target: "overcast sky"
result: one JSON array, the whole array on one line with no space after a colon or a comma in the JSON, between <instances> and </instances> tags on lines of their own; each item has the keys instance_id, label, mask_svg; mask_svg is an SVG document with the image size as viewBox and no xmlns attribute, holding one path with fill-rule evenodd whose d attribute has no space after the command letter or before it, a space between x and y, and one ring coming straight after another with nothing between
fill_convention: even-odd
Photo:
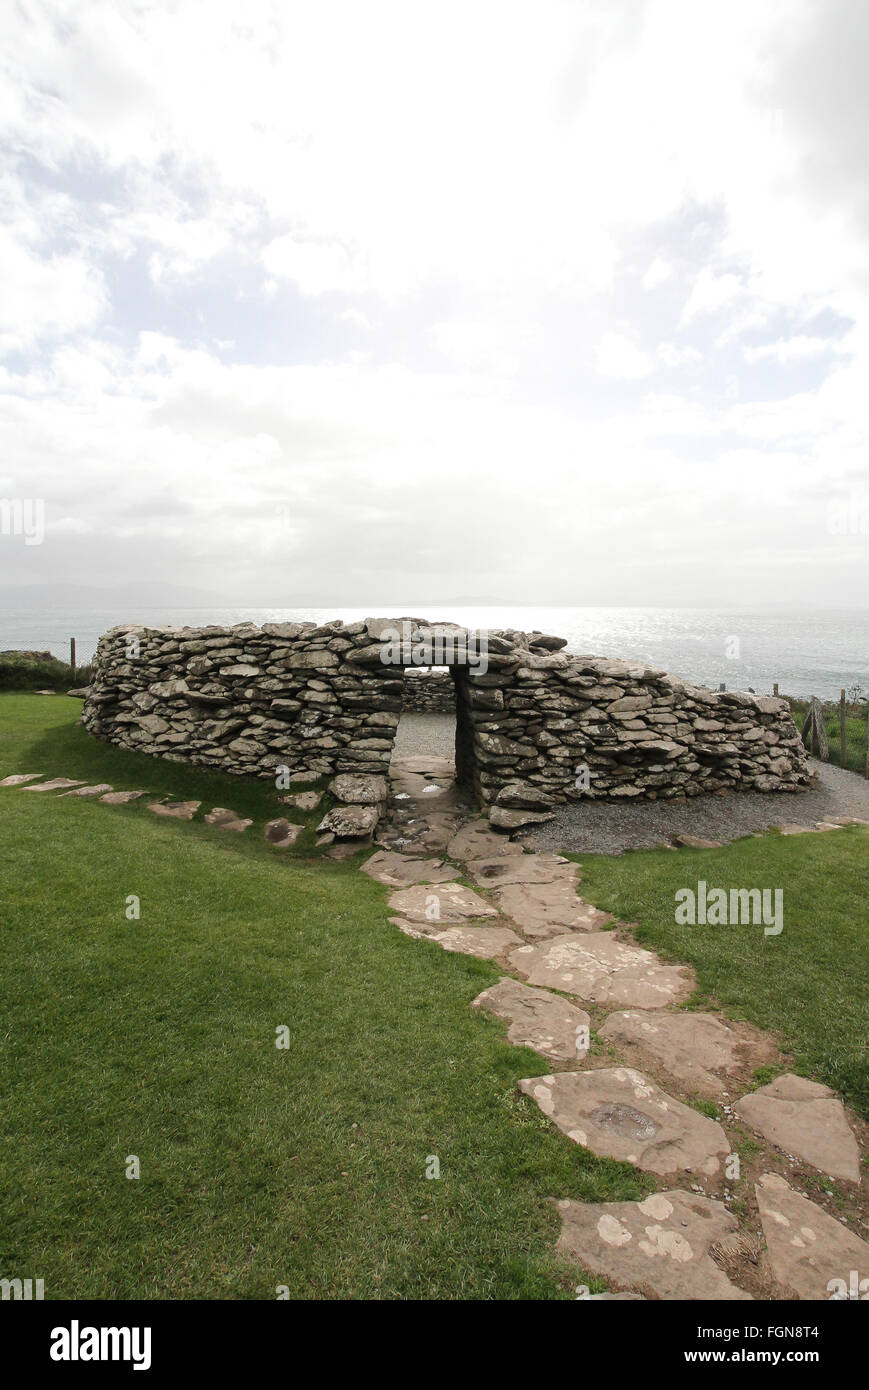
<instances>
[{"instance_id":1,"label":"overcast sky","mask_svg":"<svg viewBox=\"0 0 869 1390\"><path fill-rule=\"evenodd\" d=\"M0 10L0 497L45 499L45 543L0 534L0 581L15 584L174 582L257 603L378 601L482 595L529 603L697 604L866 603L869 533L869 187L867 173L869 6L861 0L423 0L272 3L262 0L7 0Z\"/></svg>"}]
</instances>

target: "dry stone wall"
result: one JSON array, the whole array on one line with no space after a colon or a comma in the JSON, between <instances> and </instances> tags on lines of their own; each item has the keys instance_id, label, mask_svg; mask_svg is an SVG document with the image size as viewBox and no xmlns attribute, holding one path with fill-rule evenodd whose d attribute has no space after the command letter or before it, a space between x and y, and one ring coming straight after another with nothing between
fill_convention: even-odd
<instances>
[{"instance_id":1,"label":"dry stone wall","mask_svg":"<svg viewBox=\"0 0 869 1390\"><path fill-rule=\"evenodd\" d=\"M403 705L403 712L435 713L454 714L456 706L455 686L450 670L434 668L422 671L411 667L404 672Z\"/></svg>"},{"instance_id":2,"label":"dry stone wall","mask_svg":"<svg viewBox=\"0 0 869 1390\"><path fill-rule=\"evenodd\" d=\"M543 811L564 800L674 797L708 792L801 790L811 781L807 758L785 700L695 687L641 663L567 654L563 638L511 630L478 634L449 626L414 626L403 645L391 641L398 620L371 620L364 623L289 623L194 629L115 628L100 640L82 722L92 733L119 745L166 758L272 779L281 766L293 773L381 773L386 770L409 683L426 678L403 675L406 667L426 663L426 643L450 635L449 666L432 684L455 692L457 775L490 807Z\"/></svg>"}]
</instances>

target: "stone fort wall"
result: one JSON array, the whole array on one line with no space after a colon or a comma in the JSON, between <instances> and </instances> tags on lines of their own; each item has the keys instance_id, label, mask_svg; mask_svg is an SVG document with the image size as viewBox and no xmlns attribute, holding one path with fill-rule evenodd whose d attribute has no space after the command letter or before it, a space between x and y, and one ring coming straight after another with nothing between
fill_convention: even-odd
<instances>
[{"instance_id":1,"label":"stone fort wall","mask_svg":"<svg viewBox=\"0 0 869 1390\"><path fill-rule=\"evenodd\" d=\"M402 620L369 620L352 624L284 623L198 628L117 627L100 638L82 720L89 732L128 749L239 774L273 778L280 766L294 773L384 773L388 768L400 712L428 698L455 708L457 776L488 806L542 810L559 801L585 799L665 798L709 792L802 790L812 778L805 753L785 700L697 687L641 663L567 654L561 637L508 630L477 635L449 625L431 626L410 619L404 647L387 640ZM403 673L418 662L426 642L446 632L451 637L449 670L428 678Z\"/></svg>"}]
</instances>

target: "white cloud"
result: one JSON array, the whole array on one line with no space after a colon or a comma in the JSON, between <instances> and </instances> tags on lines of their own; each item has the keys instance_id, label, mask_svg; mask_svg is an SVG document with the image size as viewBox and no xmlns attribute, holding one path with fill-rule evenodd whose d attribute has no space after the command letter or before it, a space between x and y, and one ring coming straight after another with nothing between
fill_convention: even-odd
<instances>
[{"instance_id":1,"label":"white cloud","mask_svg":"<svg viewBox=\"0 0 869 1390\"><path fill-rule=\"evenodd\" d=\"M651 262L642 279L643 287L648 290L653 289L672 278L673 274L673 268L670 262L660 256L656 256Z\"/></svg>"},{"instance_id":2,"label":"white cloud","mask_svg":"<svg viewBox=\"0 0 869 1390\"><path fill-rule=\"evenodd\" d=\"M654 368L654 361L650 356L635 345L628 336L614 331L609 331L602 336L597 346L595 362L597 370L604 375L625 380L637 380L649 374Z\"/></svg>"},{"instance_id":3,"label":"white cloud","mask_svg":"<svg viewBox=\"0 0 869 1390\"><path fill-rule=\"evenodd\" d=\"M41 255L23 245L7 230L0 228L0 283L3 287L0 297L0 352L21 351L34 346L42 340L63 337L77 330L89 329L96 323L105 305L106 298L103 276L76 253Z\"/></svg>"},{"instance_id":4,"label":"white cloud","mask_svg":"<svg viewBox=\"0 0 869 1390\"><path fill-rule=\"evenodd\" d=\"M846 343L836 339L817 337L801 334L785 339L779 338L773 342L757 345L743 344L742 351L747 362L752 363L765 360L773 360L781 363L804 362L821 357L829 353L840 354L849 350Z\"/></svg>"}]
</instances>

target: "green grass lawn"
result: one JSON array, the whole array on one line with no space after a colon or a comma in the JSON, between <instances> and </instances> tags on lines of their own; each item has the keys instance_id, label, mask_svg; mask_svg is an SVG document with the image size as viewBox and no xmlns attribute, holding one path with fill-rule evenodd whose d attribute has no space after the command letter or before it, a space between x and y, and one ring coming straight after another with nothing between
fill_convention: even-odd
<instances>
[{"instance_id":1,"label":"green grass lawn","mask_svg":"<svg viewBox=\"0 0 869 1390\"><path fill-rule=\"evenodd\" d=\"M582 895L624 920L638 922L637 938L661 952L696 967L699 998L719 1000L732 1014L779 1033L786 1049L794 1052L797 1068L833 1086L869 1120L869 831L853 827L823 834L789 837L776 834L741 840L716 851L637 852L618 857L582 856ZM765 936L762 926L689 926L675 923L675 892L682 887L695 888L701 878L711 887L783 889L783 930L779 936Z\"/></svg>"},{"instance_id":2,"label":"green grass lawn","mask_svg":"<svg viewBox=\"0 0 869 1390\"><path fill-rule=\"evenodd\" d=\"M551 1256L557 1223L552 1197L632 1200L651 1185L626 1165L594 1158L554 1131L532 1102L516 1095L517 1079L547 1071L543 1058L505 1044L503 1026L470 1010L472 998L499 977L497 968L406 937L387 922L386 891L348 864L283 855L264 846L260 822L276 812L274 788L113 750L75 726L78 703L64 698L0 695L0 773L35 771L99 780L227 805L259 818L245 837L156 818L142 806L116 807L0 788L0 928L3 937L0 979L0 1275L45 1278L46 1298L273 1298L280 1284L295 1298L570 1298L578 1274L567 1275ZM141 901L141 920L127 921L124 904L132 893ZM441 1178L424 1177L429 1154L440 1158ZM139 1181L124 1176L130 1154L142 1164ZM274 1046L280 1025L289 1028L289 1050Z\"/></svg>"}]
</instances>

